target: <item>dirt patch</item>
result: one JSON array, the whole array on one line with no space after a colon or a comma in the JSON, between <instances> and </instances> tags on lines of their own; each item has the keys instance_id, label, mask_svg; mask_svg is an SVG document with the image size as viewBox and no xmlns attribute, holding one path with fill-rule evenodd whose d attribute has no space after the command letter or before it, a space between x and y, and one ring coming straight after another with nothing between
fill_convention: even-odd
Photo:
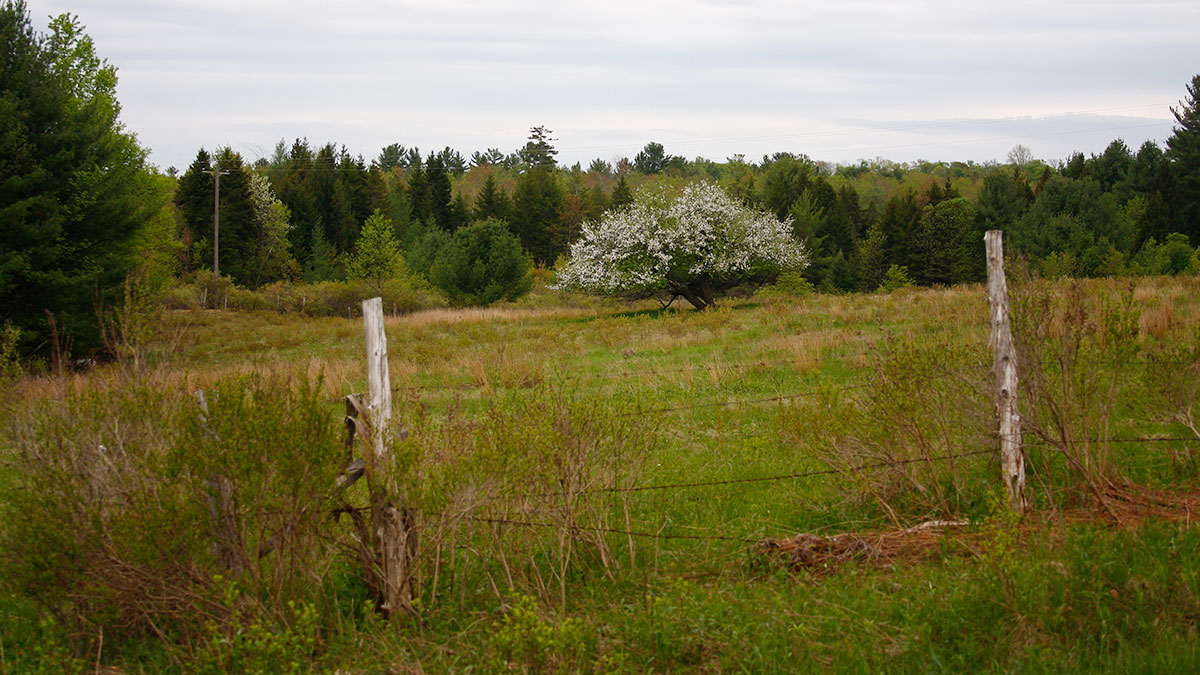
<instances>
[{"instance_id":1,"label":"dirt patch","mask_svg":"<svg viewBox=\"0 0 1200 675\"><path fill-rule=\"evenodd\" d=\"M943 555L947 549L969 554L978 551L983 540L996 534L998 529L1016 528L1024 540L1035 535L1041 540L1057 539L1066 524L1095 523L1117 528L1133 528L1148 520L1161 520L1191 524L1194 515L1200 515L1200 494L1179 494L1128 485L1110 487L1104 494L1103 502L1084 508L1029 514L1013 525L972 523L966 520L931 520L912 527L869 532L852 532L829 535L803 533L787 538L766 540L758 544L759 551L777 564L817 574L834 572L852 564L862 564L879 568L889 568L898 564L914 564Z\"/></svg>"}]
</instances>

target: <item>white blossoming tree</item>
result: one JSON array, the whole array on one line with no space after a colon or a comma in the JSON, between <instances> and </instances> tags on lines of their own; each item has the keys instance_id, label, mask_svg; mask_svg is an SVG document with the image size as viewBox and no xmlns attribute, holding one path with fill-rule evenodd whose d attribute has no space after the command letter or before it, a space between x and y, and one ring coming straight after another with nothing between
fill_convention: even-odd
<instances>
[{"instance_id":1,"label":"white blossoming tree","mask_svg":"<svg viewBox=\"0 0 1200 675\"><path fill-rule=\"evenodd\" d=\"M790 223L743 206L717 186L705 182L688 185L675 200L659 192L642 192L629 208L608 212L599 221L584 223L580 238L571 245L569 260L559 274L557 287L595 294L638 299L656 297L666 304L681 296L699 310L712 306L717 292L744 283L769 281L782 272L803 269L809 260L807 254L792 235Z\"/></svg>"}]
</instances>

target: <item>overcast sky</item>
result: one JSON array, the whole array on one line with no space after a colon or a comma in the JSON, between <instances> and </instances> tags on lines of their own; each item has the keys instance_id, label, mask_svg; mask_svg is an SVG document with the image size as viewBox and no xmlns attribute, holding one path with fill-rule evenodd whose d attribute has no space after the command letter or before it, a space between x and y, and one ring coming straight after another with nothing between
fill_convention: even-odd
<instances>
[{"instance_id":1,"label":"overcast sky","mask_svg":"<svg viewBox=\"0 0 1200 675\"><path fill-rule=\"evenodd\" d=\"M816 159L845 163L862 159L1003 161L1012 146L1024 143L1038 159L1057 160L1075 151L1097 153L1118 137L1135 149L1148 138L1161 142L1172 133L1171 112L1200 68L1200 1L1065 2L1054 0L855 1L531 0L27 0L35 26L44 29L51 14L76 13L102 56L118 68L122 120L151 151L152 163L185 169L200 147L231 146L249 160L269 154L278 140L306 137L315 145L333 141L370 160L394 141L426 152L450 145L465 154L495 146L508 153L522 145L532 125L552 128L562 163L632 156L648 141L662 142L668 153L721 161L738 152L753 160L773 151L803 152Z\"/></svg>"}]
</instances>

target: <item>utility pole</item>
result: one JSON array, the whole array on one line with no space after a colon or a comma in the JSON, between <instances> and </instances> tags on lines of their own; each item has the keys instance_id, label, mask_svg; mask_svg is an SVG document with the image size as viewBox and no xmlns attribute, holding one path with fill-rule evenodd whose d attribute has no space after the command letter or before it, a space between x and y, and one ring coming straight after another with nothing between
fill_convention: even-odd
<instances>
[{"instance_id":1,"label":"utility pole","mask_svg":"<svg viewBox=\"0 0 1200 675\"><path fill-rule=\"evenodd\" d=\"M216 294L220 284L218 247L219 239L219 209L220 187L220 176L230 174L228 170L220 170L219 164L214 164L214 168L210 170L204 170L203 172L214 176L214 200L213 223L214 232L213 239L213 260L214 282L214 307L217 306Z\"/></svg>"}]
</instances>

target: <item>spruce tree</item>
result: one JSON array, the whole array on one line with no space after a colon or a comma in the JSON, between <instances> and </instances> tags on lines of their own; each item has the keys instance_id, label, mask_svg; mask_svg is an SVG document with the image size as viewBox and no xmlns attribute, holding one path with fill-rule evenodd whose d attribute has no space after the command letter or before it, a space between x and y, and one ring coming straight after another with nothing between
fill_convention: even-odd
<instances>
[{"instance_id":1,"label":"spruce tree","mask_svg":"<svg viewBox=\"0 0 1200 675\"><path fill-rule=\"evenodd\" d=\"M352 254L347 257L345 265L347 279L364 279L376 292L380 291L386 281L404 276L406 270L401 249L394 235L394 224L380 211L375 211L365 222Z\"/></svg>"},{"instance_id":2,"label":"spruce tree","mask_svg":"<svg viewBox=\"0 0 1200 675\"><path fill-rule=\"evenodd\" d=\"M510 224L524 247L538 264L552 264L559 254L565 250L563 242L554 240L554 230L559 224L563 201L563 195L552 169L544 167L526 171L518 180L514 202L515 206L513 219Z\"/></svg>"},{"instance_id":3,"label":"spruce tree","mask_svg":"<svg viewBox=\"0 0 1200 675\"><path fill-rule=\"evenodd\" d=\"M506 221L510 218L511 201L506 191L498 186L493 175L489 173L475 201L474 208L474 218L478 220L494 219Z\"/></svg>"},{"instance_id":4,"label":"spruce tree","mask_svg":"<svg viewBox=\"0 0 1200 675\"><path fill-rule=\"evenodd\" d=\"M1187 88L1187 95L1178 108L1171 109L1177 123L1172 135L1167 141L1167 154L1174 168L1178 202L1178 231L1188 236L1191 241L1200 241L1200 74L1196 74Z\"/></svg>"},{"instance_id":5,"label":"spruce tree","mask_svg":"<svg viewBox=\"0 0 1200 675\"><path fill-rule=\"evenodd\" d=\"M452 208L452 188L448 173L440 155L430 154L425 166L425 175L428 187L430 214L438 227L450 231L455 230Z\"/></svg>"},{"instance_id":6,"label":"spruce tree","mask_svg":"<svg viewBox=\"0 0 1200 675\"><path fill-rule=\"evenodd\" d=\"M196 158L179 180L175 196L175 202L180 221L181 234L184 245L188 248L188 259L184 267L191 271L203 265L205 248L209 251L209 259L211 259L211 240L214 194L214 176L210 172L212 167L211 158L207 151L201 147Z\"/></svg>"},{"instance_id":7,"label":"spruce tree","mask_svg":"<svg viewBox=\"0 0 1200 675\"><path fill-rule=\"evenodd\" d=\"M609 209L621 209L633 203L633 195L624 175L621 175L616 186L614 188L611 197Z\"/></svg>"},{"instance_id":8,"label":"spruce tree","mask_svg":"<svg viewBox=\"0 0 1200 675\"><path fill-rule=\"evenodd\" d=\"M120 107L115 97L116 69L97 57L94 46L75 19L65 14L50 23L54 34L47 40L33 31L24 1L9 1L0 6L0 316L20 330L23 350L48 345L47 312L54 313L56 328L82 350L97 345L99 336L95 320L95 296L112 297L138 261L133 254L136 237L162 206L144 163L145 153L119 121Z\"/></svg>"}]
</instances>

